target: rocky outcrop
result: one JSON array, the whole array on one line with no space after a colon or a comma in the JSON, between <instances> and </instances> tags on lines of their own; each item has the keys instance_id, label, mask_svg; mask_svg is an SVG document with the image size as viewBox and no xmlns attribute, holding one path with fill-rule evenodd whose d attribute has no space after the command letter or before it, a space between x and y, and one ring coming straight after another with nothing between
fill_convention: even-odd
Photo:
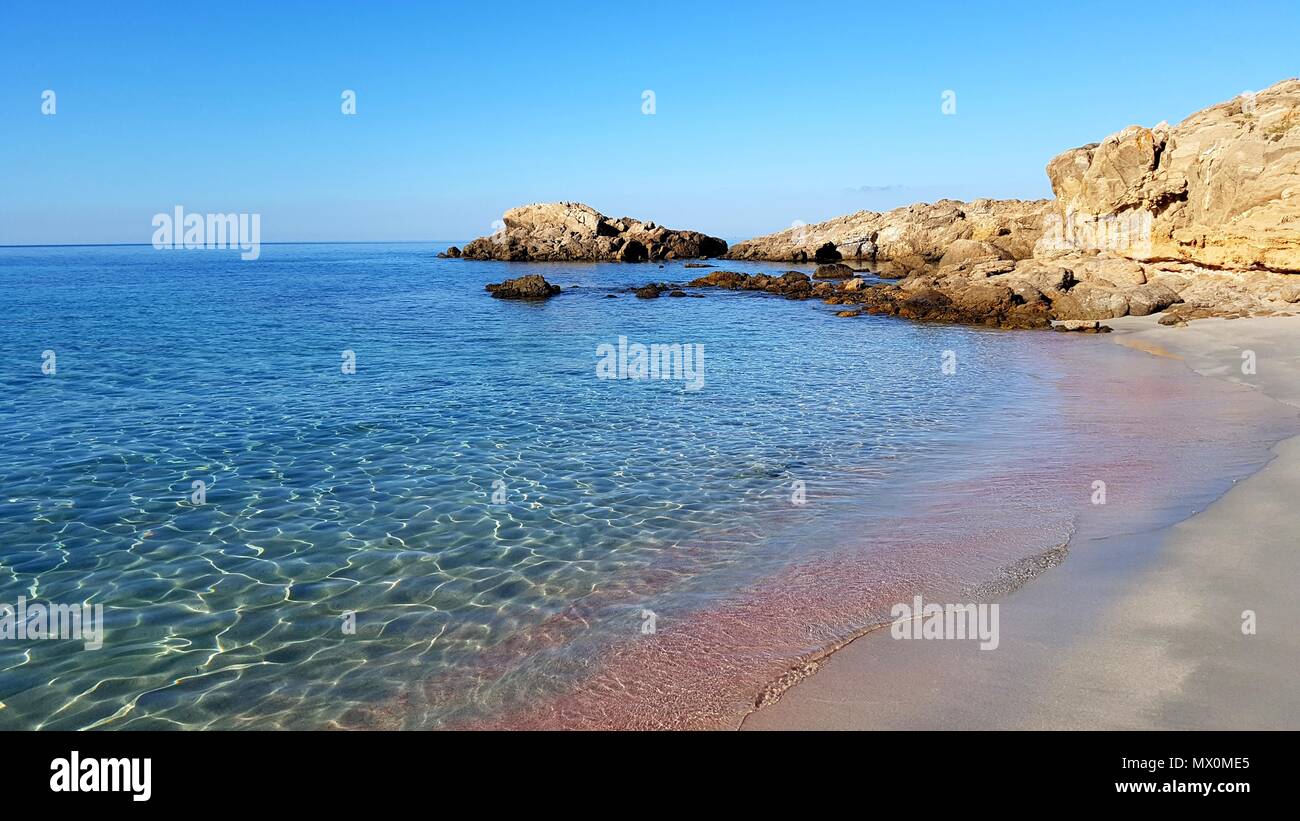
<instances>
[{"instance_id":1,"label":"rocky outcrop","mask_svg":"<svg viewBox=\"0 0 1300 821\"><path fill-rule=\"evenodd\" d=\"M815 261L859 260L880 269L881 274L900 276L938 263L957 242L972 241L995 258L1019 259L1031 256L1052 202L1045 200L1025 201L980 199L967 203L951 200L909 206L882 213L864 211L812 225L798 225L783 231L739 243L727 254L728 258L802 262Z\"/></svg>"},{"instance_id":2,"label":"rocky outcrop","mask_svg":"<svg viewBox=\"0 0 1300 821\"><path fill-rule=\"evenodd\" d=\"M1027 301L1006 286L981 284L947 291L931 288L911 290L891 285L879 286L861 291L851 301L863 304L867 314L885 314L916 320L985 325L995 327L1029 329L1051 327L1047 305L1043 300Z\"/></svg>"},{"instance_id":3,"label":"rocky outcrop","mask_svg":"<svg viewBox=\"0 0 1300 821\"><path fill-rule=\"evenodd\" d=\"M854 278L855 273L854 269L847 265L842 263L831 263L818 266L813 275L813 279L829 279L833 280Z\"/></svg>"},{"instance_id":4,"label":"rocky outcrop","mask_svg":"<svg viewBox=\"0 0 1300 821\"><path fill-rule=\"evenodd\" d=\"M983 322L1008 327L1037 327L1049 320L1088 324L1121 316L1170 312L1174 323L1204 316L1245 316L1295 312L1300 301L1300 266L1300 80L1287 80L1266 90L1206 108L1174 126L1131 126L1097 143L1062 153L1046 169L1057 199L1031 202L982 200L914 205L885 213L862 212L815 225L797 227L735 245L729 257L802 261L819 252L863 261L882 276L899 279L896 287L852 279L826 301L866 305L861 311L944 321Z\"/></svg>"},{"instance_id":5,"label":"rocky outcrop","mask_svg":"<svg viewBox=\"0 0 1300 821\"><path fill-rule=\"evenodd\" d=\"M1006 328L1047 328L1055 321L1067 322L1070 329L1096 329L1099 321L1127 315L1142 316L1169 310L1181 319L1217 316L1267 315L1292 312L1300 298L1300 287L1291 288L1289 276L1265 271L1225 272L1175 262L1137 262L1109 252L1079 253L1049 259L988 260L981 254L955 254L948 264L929 267L889 283L856 276L840 280L816 280L794 271L778 275L719 270L690 282L691 287L765 292L791 299L820 299L828 304L848 307L836 315L884 314L919 320L983 325Z\"/></svg>"},{"instance_id":6,"label":"rocky outcrop","mask_svg":"<svg viewBox=\"0 0 1300 821\"><path fill-rule=\"evenodd\" d=\"M560 287L551 284L540 275L534 274L504 281L501 283L485 285L485 289L495 298L528 300L545 299L560 293Z\"/></svg>"},{"instance_id":7,"label":"rocky outcrop","mask_svg":"<svg viewBox=\"0 0 1300 821\"><path fill-rule=\"evenodd\" d=\"M727 258L819 263L816 273L752 274L717 269L689 284L696 287L759 291L794 299L817 299L846 307L839 315L886 314L926 320L1038 329L1056 321L1087 332L1099 332L1101 320L1165 312L1167 325L1207 316L1254 316L1300 312L1300 80L1289 79L1261 92L1210 107L1175 125L1131 126L1097 143L1068 151L1052 159L1047 169L1056 200L944 200L881 213L865 211L813 225L802 225L735 245ZM694 232L677 232L629 219L611 220L585 206L564 203L513 209L499 235L474 241L461 252L466 257L504 259L652 259L718 255L726 243ZM862 277L840 260L856 260L892 283Z\"/></svg>"},{"instance_id":8,"label":"rocky outcrop","mask_svg":"<svg viewBox=\"0 0 1300 821\"><path fill-rule=\"evenodd\" d=\"M1143 316L1173 309L1186 319L1210 316L1255 316L1294 312L1290 297L1300 299L1300 288L1292 289L1292 276L1264 271L1219 271L1186 263L1166 262L1138 262L1109 252L1079 253L1048 259L982 262L972 261L920 271L889 285L871 284L859 279L849 281L829 302L836 304L861 301L856 294L895 290L900 294L939 293L968 315L962 319L938 310L938 301L930 297L927 312L898 306L897 315L949 321L977 322L981 305L988 311L990 323L1003 327L1039 327L1037 316L1050 320L1081 321L1104 320L1128 315ZM1010 305L1001 299L990 301L988 288L1005 289L1012 294ZM886 309L899 300L886 298Z\"/></svg>"},{"instance_id":9,"label":"rocky outcrop","mask_svg":"<svg viewBox=\"0 0 1300 821\"><path fill-rule=\"evenodd\" d=\"M1300 271L1300 81L1292 79L1197 112L1175 126L1162 123L1152 128L1133 125L1096 143L1061 153L1046 168L1056 197L1048 226L1035 254L1042 257L1082 250L1107 250L1131 259L1145 261L1168 260L1193 263L1213 269Z\"/></svg>"},{"instance_id":10,"label":"rocky outcrop","mask_svg":"<svg viewBox=\"0 0 1300 821\"><path fill-rule=\"evenodd\" d=\"M748 274L731 271L717 271L692 281L689 286L707 288L712 287L730 290L760 291L790 299L802 300L814 298L829 298L846 286L824 281L813 282L807 274L796 271L789 271L779 275L761 274Z\"/></svg>"},{"instance_id":11,"label":"rocky outcrop","mask_svg":"<svg viewBox=\"0 0 1300 821\"><path fill-rule=\"evenodd\" d=\"M464 258L515 261L619 261L632 262L721 256L727 252L727 245L723 240L693 231L675 230L627 217L611 219L582 203L559 203L527 205L509 210L504 215L502 228L493 235L473 240L460 251Z\"/></svg>"},{"instance_id":12,"label":"rocky outcrop","mask_svg":"<svg viewBox=\"0 0 1300 821\"><path fill-rule=\"evenodd\" d=\"M1045 328L1050 326L1049 305L1040 293L1033 301L1026 299L1005 284L971 284L963 282L963 287L944 289L912 277L897 284L869 283L860 277L832 283L828 281L812 282L806 274L791 271L779 276L720 271L690 282L693 287L759 291L799 300L819 298L829 304L861 306L838 312L836 316L851 317L863 314L888 314L918 320L985 325L1010 328Z\"/></svg>"}]
</instances>

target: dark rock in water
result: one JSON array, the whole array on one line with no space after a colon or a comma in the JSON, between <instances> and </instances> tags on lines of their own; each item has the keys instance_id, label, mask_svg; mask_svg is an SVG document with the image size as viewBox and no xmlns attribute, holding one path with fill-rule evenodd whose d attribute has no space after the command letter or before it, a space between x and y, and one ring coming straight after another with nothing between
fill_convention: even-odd
<instances>
[{"instance_id":1,"label":"dark rock in water","mask_svg":"<svg viewBox=\"0 0 1300 821\"><path fill-rule=\"evenodd\" d=\"M806 299L813 296L828 295L834 290L830 283L819 283L814 287L807 274L791 270L778 277L763 274L749 275L732 271L716 271L689 283L692 287L717 287L729 290L747 290L760 291L785 296L792 299Z\"/></svg>"},{"instance_id":2,"label":"dark rock in water","mask_svg":"<svg viewBox=\"0 0 1300 821\"><path fill-rule=\"evenodd\" d=\"M748 275L738 272L721 270L723 271L716 271L692 281L690 285L694 287L719 287L733 290L741 287L749 279Z\"/></svg>"},{"instance_id":3,"label":"dark rock in water","mask_svg":"<svg viewBox=\"0 0 1300 821\"><path fill-rule=\"evenodd\" d=\"M1045 302L1029 301L1004 286L978 285L951 292L946 292L930 287L908 292L894 285L875 285L841 297L865 305L867 313L891 315L914 320L983 325L993 327L1031 329L1050 327L1049 310Z\"/></svg>"},{"instance_id":4,"label":"dark rock in water","mask_svg":"<svg viewBox=\"0 0 1300 821\"><path fill-rule=\"evenodd\" d=\"M437 258L457 258L461 257L461 252L459 248L455 246L451 246L445 251L437 254Z\"/></svg>"},{"instance_id":5,"label":"dark rock in water","mask_svg":"<svg viewBox=\"0 0 1300 821\"><path fill-rule=\"evenodd\" d=\"M853 278L855 273L854 269L847 265L842 263L821 264L816 270L813 275L813 279L828 279L833 280Z\"/></svg>"},{"instance_id":6,"label":"dark rock in water","mask_svg":"<svg viewBox=\"0 0 1300 821\"><path fill-rule=\"evenodd\" d=\"M680 290L674 290L669 293L669 297L679 298L688 296L685 292Z\"/></svg>"},{"instance_id":7,"label":"dark rock in water","mask_svg":"<svg viewBox=\"0 0 1300 821\"><path fill-rule=\"evenodd\" d=\"M716 267L710 264L704 263L686 263L683 267L689 269L700 268L711 268Z\"/></svg>"},{"instance_id":8,"label":"dark rock in water","mask_svg":"<svg viewBox=\"0 0 1300 821\"><path fill-rule=\"evenodd\" d=\"M659 284L651 283L635 290L635 296L639 298L648 299L659 298L663 289Z\"/></svg>"},{"instance_id":9,"label":"dark rock in water","mask_svg":"<svg viewBox=\"0 0 1300 821\"><path fill-rule=\"evenodd\" d=\"M618 294L606 294L604 298L618 298Z\"/></svg>"},{"instance_id":10,"label":"dark rock in water","mask_svg":"<svg viewBox=\"0 0 1300 821\"><path fill-rule=\"evenodd\" d=\"M796 300L818 298L829 304L847 306L838 316L855 316L861 313L892 315L915 320L984 325L993 327L1034 329L1051 327L1050 305L1039 291L1022 287L1018 290L982 279L951 284L942 289L918 280L907 280L904 287L893 284L873 284L860 278L814 281L804 272L788 271L779 276L764 274L751 275L726 270L712 272L691 282L692 287L760 291ZM837 275L845 269L853 273L847 266L835 266Z\"/></svg>"},{"instance_id":11,"label":"dark rock in water","mask_svg":"<svg viewBox=\"0 0 1300 821\"><path fill-rule=\"evenodd\" d=\"M765 290L771 293L779 294L791 299L808 299L812 294L813 286L807 274L800 272L788 271L779 278L771 281Z\"/></svg>"},{"instance_id":12,"label":"dark rock in water","mask_svg":"<svg viewBox=\"0 0 1300 821\"><path fill-rule=\"evenodd\" d=\"M560 293L560 287L550 284L541 275L533 274L494 284L488 284L485 288L493 297L503 299L517 299L526 300L545 299Z\"/></svg>"}]
</instances>

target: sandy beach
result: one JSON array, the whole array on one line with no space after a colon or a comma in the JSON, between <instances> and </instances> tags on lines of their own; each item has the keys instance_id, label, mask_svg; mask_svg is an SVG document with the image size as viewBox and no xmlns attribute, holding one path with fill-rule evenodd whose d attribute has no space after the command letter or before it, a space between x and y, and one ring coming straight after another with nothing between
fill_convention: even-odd
<instances>
[{"instance_id":1,"label":"sandy beach","mask_svg":"<svg viewBox=\"0 0 1300 821\"><path fill-rule=\"evenodd\" d=\"M815 673L745 720L741 729L1293 729L1300 727L1300 683L1295 674L1300 652L1300 604L1292 588L1300 567L1293 535L1300 527L1294 489L1300 481L1300 436L1278 443L1273 460L1198 513L1170 527L1071 545L1068 560L1001 599L1001 645L994 651L981 651L977 643L965 641L894 641L887 629L866 634L832 655ZM1177 328L1157 326L1154 317L1110 319L1109 341L1178 360L1205 377L1245 384L1280 402L1300 406L1300 317L1199 321ZM1256 374L1241 372L1245 351L1254 352ZM1244 611L1254 611L1256 632L1243 633Z\"/></svg>"}]
</instances>

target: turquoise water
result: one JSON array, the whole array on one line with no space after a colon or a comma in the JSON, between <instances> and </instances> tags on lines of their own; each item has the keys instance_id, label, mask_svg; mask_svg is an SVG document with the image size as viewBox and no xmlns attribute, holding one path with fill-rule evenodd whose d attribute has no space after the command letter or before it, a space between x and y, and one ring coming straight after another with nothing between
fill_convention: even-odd
<instances>
[{"instance_id":1,"label":"turquoise water","mask_svg":"<svg viewBox=\"0 0 1300 821\"><path fill-rule=\"evenodd\" d=\"M916 325L885 318L837 319L829 306L744 294L699 291L705 298L638 300L623 290L650 281L686 281L704 271L652 265L520 265L436 259L436 244L267 245L256 262L225 251L166 252L144 247L0 249L0 599L103 604L107 636L99 651L73 641L0 641L0 726L8 728L365 727L380 704L393 726L424 727L482 719L560 691L611 650L645 635L646 611L668 624L727 599L796 562L811 560L838 535L900 513L909 489L932 477L933 460L980 447L1057 410L1061 400L1051 360L1040 355L1053 336ZM693 343L705 348L703 388L691 392L680 381L598 380L596 348L621 336L643 343ZM536 271L566 290L544 304L493 300L483 284ZM940 372L945 349L960 357L956 376ZM56 352L57 373L41 372L45 350ZM356 373L341 371L343 351L355 352ZM195 480L206 483L206 503L191 500ZM807 504L794 504L795 481L804 483Z\"/></svg>"}]
</instances>

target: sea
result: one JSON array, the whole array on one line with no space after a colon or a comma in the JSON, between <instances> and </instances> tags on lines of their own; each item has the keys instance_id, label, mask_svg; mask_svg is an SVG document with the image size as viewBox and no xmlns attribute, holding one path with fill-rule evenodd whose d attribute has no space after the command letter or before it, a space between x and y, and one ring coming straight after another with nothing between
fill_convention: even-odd
<instances>
[{"instance_id":1,"label":"sea","mask_svg":"<svg viewBox=\"0 0 1300 821\"><path fill-rule=\"evenodd\" d=\"M438 257L450 243L266 244L254 261L234 251L118 246L0 248L0 729L731 728L846 642L885 623L896 601L996 601L1104 535L1158 527L1188 516L1268 460L1268 448L1295 426L1248 390L1194 375L1179 362L1117 346L1106 337L923 324L882 316L836 317L839 306L688 285L711 270L812 272L811 266L752 262L504 263ZM99 608L101 646L74 637L16 635L17 603ZM544 302L493 299L484 285L535 272L563 290ZM650 282L676 283L687 296L638 299L631 290Z\"/></svg>"}]
</instances>

